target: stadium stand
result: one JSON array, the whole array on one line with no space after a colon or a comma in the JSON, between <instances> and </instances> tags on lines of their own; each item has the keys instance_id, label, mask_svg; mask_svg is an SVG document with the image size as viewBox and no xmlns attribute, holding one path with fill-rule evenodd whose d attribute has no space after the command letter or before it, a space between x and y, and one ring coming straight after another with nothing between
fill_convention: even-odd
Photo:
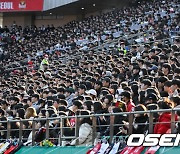
<instances>
[{"instance_id":1,"label":"stadium stand","mask_svg":"<svg viewBox=\"0 0 180 154\"><path fill-rule=\"evenodd\" d=\"M180 50L179 24L180 16L179 12L180 8L179 0L173 0L157 1L153 1L143 1L136 6L131 6L120 9L114 9L101 15L88 17L80 21L73 21L63 26L56 27L52 25L38 27L34 26L28 26L24 28L19 25L14 24L10 27L6 27L0 28L0 128L0 139L1 143L0 153L9 150L7 153L18 151L22 145L59 146L82 146L80 150L87 150L87 147L94 146L87 153L123 153L127 152L132 153L136 150L127 148L126 141L129 134L146 134L150 133L159 134L174 133L178 134L180 131L179 121L180 111L179 107L180 103ZM147 148L139 147L139 153L144 152L148 153L153 149ZM160 147L155 150L163 151Z\"/></svg>"}]
</instances>

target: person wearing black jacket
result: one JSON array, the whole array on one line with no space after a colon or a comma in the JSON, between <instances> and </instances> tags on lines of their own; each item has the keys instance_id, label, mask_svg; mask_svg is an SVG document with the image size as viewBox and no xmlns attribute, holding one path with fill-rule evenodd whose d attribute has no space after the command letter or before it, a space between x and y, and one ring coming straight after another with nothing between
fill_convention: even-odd
<instances>
[{"instance_id":1,"label":"person wearing black jacket","mask_svg":"<svg viewBox=\"0 0 180 154\"><path fill-rule=\"evenodd\" d=\"M144 114L137 114L133 115L135 116L133 124L133 127L132 134L143 134L147 131L146 128L147 130L146 124L147 126L148 116L145 112ZM134 110L137 111L145 111L147 110L145 106L142 104L140 104L136 106Z\"/></svg>"},{"instance_id":2,"label":"person wearing black jacket","mask_svg":"<svg viewBox=\"0 0 180 154\"><path fill-rule=\"evenodd\" d=\"M145 134L147 130L148 127L146 127L148 119L148 115L146 113L142 114L137 114L139 113L135 114L134 115L134 120L132 124L133 126L132 130L132 134ZM125 121L123 121L124 125L122 129L122 134L127 134L128 132L129 127L129 123ZM147 110L145 106L142 104L138 104L140 105L135 106L134 111L145 111Z\"/></svg>"}]
</instances>

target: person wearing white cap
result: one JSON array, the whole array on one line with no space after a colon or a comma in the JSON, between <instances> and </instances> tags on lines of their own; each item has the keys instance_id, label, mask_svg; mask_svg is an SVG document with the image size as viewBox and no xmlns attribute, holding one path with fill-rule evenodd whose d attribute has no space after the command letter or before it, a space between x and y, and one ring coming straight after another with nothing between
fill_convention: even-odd
<instances>
[{"instance_id":1,"label":"person wearing white cap","mask_svg":"<svg viewBox=\"0 0 180 154\"><path fill-rule=\"evenodd\" d=\"M94 101L95 99L97 95L97 94L96 90L92 89L91 89L87 91L86 90L86 94L90 95L91 96Z\"/></svg>"}]
</instances>

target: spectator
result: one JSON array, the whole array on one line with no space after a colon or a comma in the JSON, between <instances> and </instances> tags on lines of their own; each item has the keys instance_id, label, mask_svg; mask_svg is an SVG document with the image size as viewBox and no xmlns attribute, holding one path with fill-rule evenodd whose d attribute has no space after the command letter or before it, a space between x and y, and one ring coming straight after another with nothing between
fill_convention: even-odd
<instances>
[{"instance_id":1,"label":"spectator","mask_svg":"<svg viewBox=\"0 0 180 154\"><path fill-rule=\"evenodd\" d=\"M80 121L79 133L79 137L76 139L72 141L70 145L75 145L76 143L76 141L77 139L80 145L90 145L92 140L92 127L91 129L92 122L90 118L82 118ZM91 115L89 114L91 113L86 110L80 110L82 111L77 111L77 115Z\"/></svg>"},{"instance_id":2,"label":"spectator","mask_svg":"<svg viewBox=\"0 0 180 154\"><path fill-rule=\"evenodd\" d=\"M131 99L131 95L130 92L126 91L125 91L121 93L122 99L126 104L127 106L127 111L129 112L134 111L134 108L135 106Z\"/></svg>"},{"instance_id":3,"label":"spectator","mask_svg":"<svg viewBox=\"0 0 180 154\"><path fill-rule=\"evenodd\" d=\"M171 123L170 125L171 119L171 113L169 112L163 112L165 113L161 113L158 119L158 124L155 125L154 129L154 133L157 134L163 134L167 133L167 132L171 127ZM164 99L164 100L159 102L158 105L159 103L159 108L162 109L172 109L174 107L174 103L172 102L168 99ZM175 121L177 121L177 115L175 115Z\"/></svg>"}]
</instances>

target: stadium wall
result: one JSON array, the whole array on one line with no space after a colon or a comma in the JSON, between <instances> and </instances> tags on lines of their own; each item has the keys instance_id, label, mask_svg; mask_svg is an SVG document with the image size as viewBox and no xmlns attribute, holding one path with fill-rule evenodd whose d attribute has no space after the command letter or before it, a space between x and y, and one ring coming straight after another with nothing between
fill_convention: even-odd
<instances>
[{"instance_id":1,"label":"stadium wall","mask_svg":"<svg viewBox=\"0 0 180 154\"><path fill-rule=\"evenodd\" d=\"M71 14L59 15L59 13L57 10L56 14L52 14L52 15L45 13L47 12L41 13L41 12L37 14L33 12L33 13L28 12L24 13L23 12L9 13L4 13L3 17L2 18L0 14L0 25L6 26L10 27L14 22L18 25L20 25L23 27L27 26L28 25L35 25L39 27L40 26L45 25L49 25L53 24L55 26L62 26L69 22L73 20L82 20L83 17L87 17L91 15L100 15L101 13L105 13L112 10L114 6L115 7L121 8L128 5L129 1L129 0L125 1L121 1L118 5L115 5L115 3L112 3L111 7L108 8L110 9L102 9L104 10L99 9L98 11L91 12L87 12L83 15L79 13L77 14ZM108 5L106 4L104 3L104 5Z\"/></svg>"},{"instance_id":2,"label":"stadium wall","mask_svg":"<svg viewBox=\"0 0 180 154\"><path fill-rule=\"evenodd\" d=\"M17 15L14 15L10 16L12 15L4 16L3 19L3 26L7 26L9 27L14 23L18 24L16 25L21 25L23 27L30 25L34 24L33 23L33 16L31 15L26 15L21 14Z\"/></svg>"},{"instance_id":3,"label":"stadium wall","mask_svg":"<svg viewBox=\"0 0 180 154\"><path fill-rule=\"evenodd\" d=\"M77 15L68 15L64 16L61 16L60 19L35 19L34 24L35 22L36 27L37 25L38 27L44 25L42 24L46 25L50 25L53 24L55 26L62 26L71 21L76 20L77 20Z\"/></svg>"}]
</instances>

